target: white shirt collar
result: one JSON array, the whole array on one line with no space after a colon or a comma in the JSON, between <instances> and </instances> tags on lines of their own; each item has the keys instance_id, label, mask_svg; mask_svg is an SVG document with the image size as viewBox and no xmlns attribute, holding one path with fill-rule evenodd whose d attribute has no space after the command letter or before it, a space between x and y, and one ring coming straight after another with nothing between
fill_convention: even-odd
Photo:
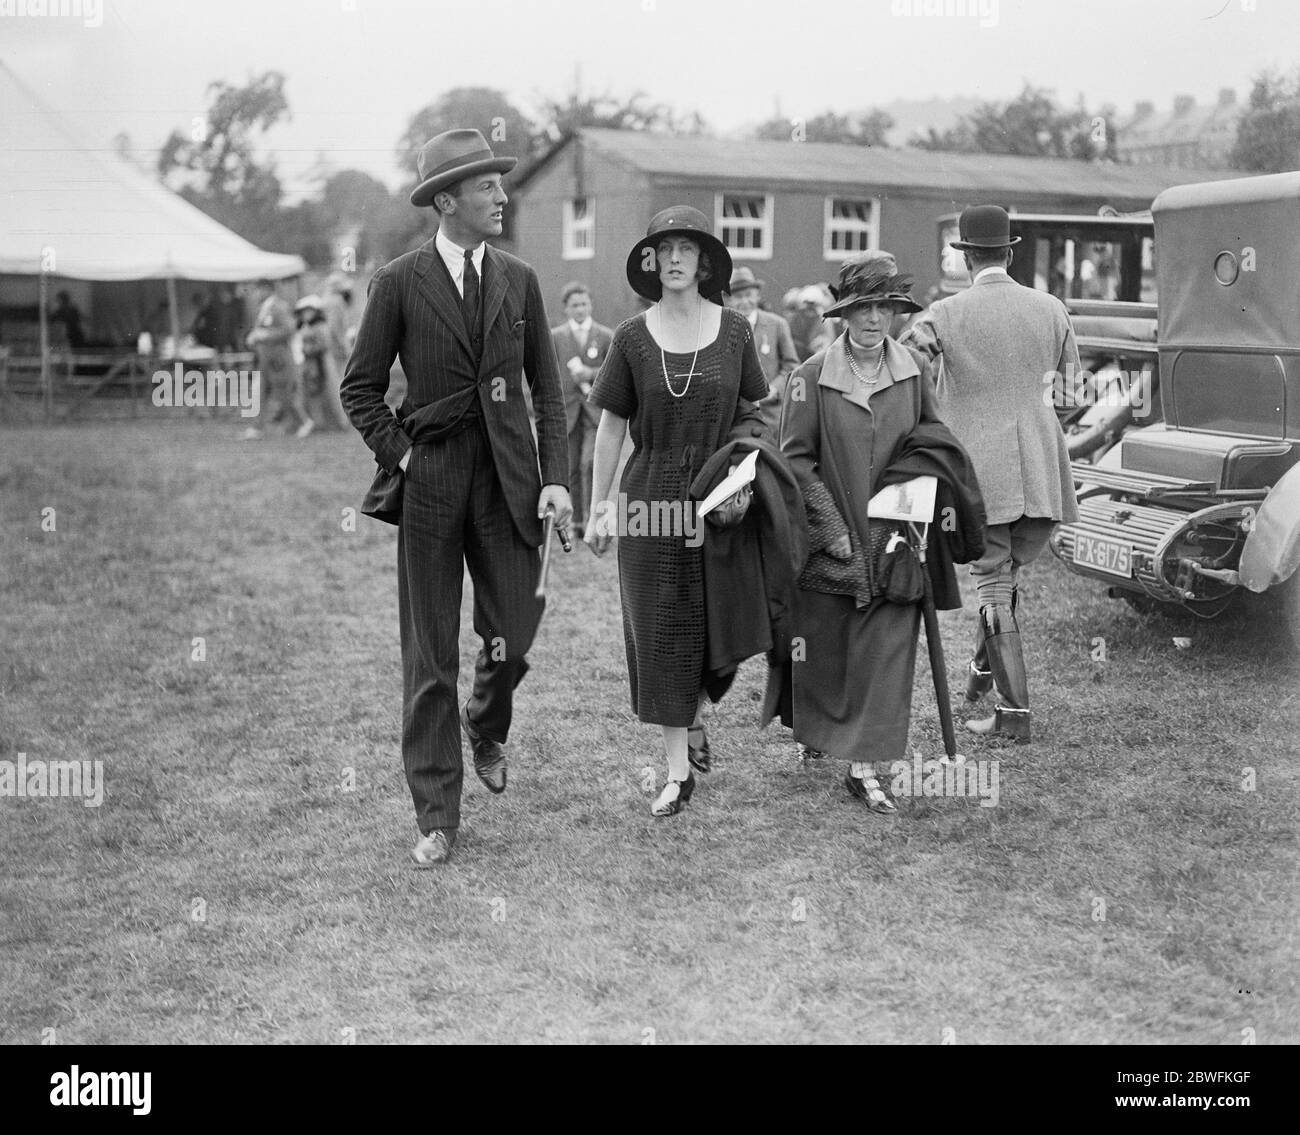
<instances>
[{"instance_id":1,"label":"white shirt collar","mask_svg":"<svg viewBox=\"0 0 1300 1135\"><path fill-rule=\"evenodd\" d=\"M572 332L585 334L589 333L593 322L592 317L589 316L584 322L578 323L570 319L568 322Z\"/></svg>"},{"instance_id":2,"label":"white shirt collar","mask_svg":"<svg viewBox=\"0 0 1300 1135\"><path fill-rule=\"evenodd\" d=\"M973 278L972 283L977 283L982 278L994 274L1010 279L1009 274L1004 267L997 266L989 266L979 271Z\"/></svg>"},{"instance_id":3,"label":"white shirt collar","mask_svg":"<svg viewBox=\"0 0 1300 1135\"><path fill-rule=\"evenodd\" d=\"M463 294L464 258L466 250L449 239L439 230L435 236L435 245L459 291ZM483 260L486 244L481 242L470 256L481 281L483 273Z\"/></svg>"},{"instance_id":4,"label":"white shirt collar","mask_svg":"<svg viewBox=\"0 0 1300 1135\"><path fill-rule=\"evenodd\" d=\"M749 313L746 317L751 327L756 328L758 320L759 310L756 308Z\"/></svg>"}]
</instances>

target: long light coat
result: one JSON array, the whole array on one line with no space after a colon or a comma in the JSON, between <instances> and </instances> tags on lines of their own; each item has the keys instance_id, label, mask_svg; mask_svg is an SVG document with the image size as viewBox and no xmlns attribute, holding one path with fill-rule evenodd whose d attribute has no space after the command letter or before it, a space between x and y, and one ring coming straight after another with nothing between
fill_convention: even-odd
<instances>
[{"instance_id":1,"label":"long light coat","mask_svg":"<svg viewBox=\"0 0 1300 1135\"><path fill-rule=\"evenodd\" d=\"M938 414L971 455L991 525L1011 523L1023 515L1069 523L1078 519L1067 445L1052 404L1053 376L1081 366L1068 311L1056 297L1020 285L1002 272L982 276L966 292L935 302L904 335L904 341L941 364L936 385Z\"/></svg>"}]
</instances>

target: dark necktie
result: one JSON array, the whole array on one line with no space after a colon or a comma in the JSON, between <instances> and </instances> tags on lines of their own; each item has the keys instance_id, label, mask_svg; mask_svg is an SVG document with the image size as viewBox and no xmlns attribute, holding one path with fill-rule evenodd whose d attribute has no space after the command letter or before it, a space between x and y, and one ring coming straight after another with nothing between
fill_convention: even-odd
<instances>
[{"instance_id":1,"label":"dark necktie","mask_svg":"<svg viewBox=\"0 0 1300 1135\"><path fill-rule=\"evenodd\" d=\"M472 339L475 335L479 304L480 283L478 273L474 266L471 252L466 251L464 255L463 296L462 304L466 325Z\"/></svg>"}]
</instances>

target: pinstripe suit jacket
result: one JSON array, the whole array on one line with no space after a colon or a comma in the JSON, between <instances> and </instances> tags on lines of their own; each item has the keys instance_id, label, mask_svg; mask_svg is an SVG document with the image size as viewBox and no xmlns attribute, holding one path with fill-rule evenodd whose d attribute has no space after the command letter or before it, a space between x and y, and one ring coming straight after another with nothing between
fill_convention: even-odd
<instances>
[{"instance_id":1,"label":"pinstripe suit jacket","mask_svg":"<svg viewBox=\"0 0 1300 1135\"><path fill-rule=\"evenodd\" d=\"M476 365L464 322L460 296L432 241L380 268L371 280L364 312L339 392L350 419L383 468L393 472L411 444L400 423L408 412L477 383L479 406L510 513L523 540L540 546L542 529L536 513L542 483L567 486L569 462L562 391L538 279L533 269L517 258L489 246L485 247L483 279L483 352ZM399 358L408 380L407 398L395 417L384 401L393 359ZM535 444L522 384L529 381L537 426Z\"/></svg>"}]
</instances>

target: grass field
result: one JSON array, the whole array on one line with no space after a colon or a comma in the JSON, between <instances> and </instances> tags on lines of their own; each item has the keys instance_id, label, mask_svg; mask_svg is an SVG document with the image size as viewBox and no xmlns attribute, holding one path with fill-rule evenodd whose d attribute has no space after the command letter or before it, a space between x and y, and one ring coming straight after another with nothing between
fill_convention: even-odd
<instances>
[{"instance_id":1,"label":"grass field","mask_svg":"<svg viewBox=\"0 0 1300 1135\"><path fill-rule=\"evenodd\" d=\"M554 562L551 601L519 696L507 795L494 799L469 774L458 857L447 870L416 873L405 859L416 833L397 746L400 700L394 529L361 517L346 531L343 510L357 505L374 465L355 434L239 443L236 424L179 419L0 431L0 760L102 760L106 789L100 808L67 798L0 798L0 1041L37 1044L50 1028L60 1042L919 1042L1241 1043L1248 1028L1261 1044L1300 1040L1296 964L1299 672L1284 639L1263 612L1218 626L1146 621L1046 558L1031 570L1024 601L1037 737L1031 746L965 745L971 757L999 760L999 806L948 798L905 800L897 818L874 817L846 795L841 762L799 763L785 730L755 728L764 664L755 659L709 720L716 768L677 820L652 820L641 770L663 771L657 732L629 713L614 562L580 548ZM927 758L940 753L932 690L921 647L912 741ZM953 685L964 664L973 617L942 615ZM466 587L462 677L474 654Z\"/></svg>"}]
</instances>

